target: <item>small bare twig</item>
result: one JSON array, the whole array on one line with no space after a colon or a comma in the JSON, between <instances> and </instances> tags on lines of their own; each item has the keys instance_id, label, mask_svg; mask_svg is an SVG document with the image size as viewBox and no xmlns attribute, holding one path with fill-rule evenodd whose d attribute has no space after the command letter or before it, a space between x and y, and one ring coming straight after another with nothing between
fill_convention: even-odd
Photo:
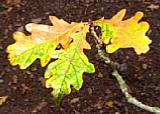
<instances>
[{"instance_id":1,"label":"small bare twig","mask_svg":"<svg viewBox=\"0 0 160 114\"><path fill-rule=\"evenodd\" d=\"M146 110L152 112L156 114L160 114L160 108L158 107L153 107L146 105L139 101L128 93L127 85L126 84L122 77L118 72L116 69L114 69L112 75L115 76L120 86L120 88L125 95L126 98L129 103L136 105L136 106Z\"/></svg>"},{"instance_id":2,"label":"small bare twig","mask_svg":"<svg viewBox=\"0 0 160 114\"><path fill-rule=\"evenodd\" d=\"M101 50L102 46L102 43L100 39L97 35L95 31L94 32L94 27L91 27L91 33L95 39L94 39L96 44L96 48L97 46L99 56L102 58L105 63L111 65L112 68L119 68L120 64L119 66L119 63L114 62L110 60L109 56L102 48Z\"/></svg>"},{"instance_id":3,"label":"small bare twig","mask_svg":"<svg viewBox=\"0 0 160 114\"><path fill-rule=\"evenodd\" d=\"M101 50L102 44L99 37L97 35L95 31L94 32L94 27L91 27L91 33L95 39L94 39L96 43L96 46L98 50L98 53L107 65L108 64L111 62L108 56L107 57L105 52L104 54L104 50Z\"/></svg>"},{"instance_id":4,"label":"small bare twig","mask_svg":"<svg viewBox=\"0 0 160 114\"><path fill-rule=\"evenodd\" d=\"M94 38L96 43L96 48L97 46L99 56L103 59L105 63L110 65L113 70L112 74L117 80L120 86L121 91L124 93L126 98L128 102L135 105L136 106L148 111L152 112L156 114L160 114L160 108L158 107L153 107L146 105L139 101L135 98L129 94L126 83L125 82L122 77L118 72L117 67L118 69L117 63L111 61L109 57L103 49L101 49L101 43L99 42L100 40L100 38L99 38L94 30L94 28L95 27L91 26L91 34L92 34Z\"/></svg>"}]
</instances>

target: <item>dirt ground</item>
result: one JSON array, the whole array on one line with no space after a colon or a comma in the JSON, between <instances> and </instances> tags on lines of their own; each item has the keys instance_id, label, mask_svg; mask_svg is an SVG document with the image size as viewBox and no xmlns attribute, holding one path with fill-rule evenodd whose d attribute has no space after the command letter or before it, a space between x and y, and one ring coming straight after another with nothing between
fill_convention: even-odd
<instances>
[{"instance_id":1,"label":"dirt ground","mask_svg":"<svg viewBox=\"0 0 160 114\"><path fill-rule=\"evenodd\" d=\"M22 0L16 3L10 3L6 4L4 0L0 0L1 5L0 6L0 96L8 96L8 98L4 104L0 106L0 114L35 114L33 113L42 114L153 114L128 103L120 89L117 81L111 74L111 69L96 57L97 51L93 39L89 34L87 38L92 47L92 50L86 50L85 52L89 58L90 62L94 63L96 71L94 74L88 74L86 73L83 75L84 79L83 87L78 91L73 90L71 94L63 97L60 107L58 107L54 104L52 96L50 95L51 89L45 89L42 76L46 68L41 68L38 60L33 63L30 67L25 70L20 70L18 66L11 66L7 58L6 47L13 43L12 34L16 31L24 31L25 24L32 22L47 24L50 24L48 17L49 15L53 15L63 19L69 22L76 21L76 22L85 21L89 19L95 20L103 16L109 18L122 8L126 8L127 10L126 18L133 16L136 11L142 11L145 13L143 20L150 22L150 29L147 35L151 38L152 42L150 51L146 54L138 56L134 53L133 49L121 49L111 55L112 60L119 62L121 65L120 72L128 85L131 94L139 100L148 105L153 106L160 106L160 0ZM113 101L113 105L109 105L107 104ZM7 5L5 9L4 4Z\"/></svg>"}]
</instances>

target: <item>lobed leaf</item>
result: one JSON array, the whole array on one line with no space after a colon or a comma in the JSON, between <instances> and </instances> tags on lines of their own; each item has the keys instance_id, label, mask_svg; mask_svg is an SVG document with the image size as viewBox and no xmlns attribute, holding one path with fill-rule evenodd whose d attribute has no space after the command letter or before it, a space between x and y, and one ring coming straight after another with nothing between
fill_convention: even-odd
<instances>
[{"instance_id":1,"label":"lobed leaf","mask_svg":"<svg viewBox=\"0 0 160 114\"><path fill-rule=\"evenodd\" d=\"M95 27L96 26L100 26L101 27L102 35L102 39L105 44L107 44L106 49L106 50L108 53L112 53L119 49L120 48L134 48L135 52L138 54L145 53L149 50L149 46L148 46L151 42L151 40L145 35L149 28L149 24L148 23L144 21L140 22L138 21L143 17L143 13L142 12L138 12L132 17L126 20L122 20L127 10L123 9L120 11L114 16L110 19L107 20L107 19L102 18L94 22Z\"/></svg>"},{"instance_id":2,"label":"lobed leaf","mask_svg":"<svg viewBox=\"0 0 160 114\"><path fill-rule=\"evenodd\" d=\"M56 54L56 50L55 50L58 45L61 44L64 49L66 49L72 40L70 37L70 34L73 33L77 32L77 30L81 29L82 26L83 28L83 23L72 23L70 24L61 19L58 19L58 18L54 16L50 16L50 19L52 23L54 26L50 26L46 25L31 23L26 25L26 30L32 33L28 36L21 32L16 32L13 34L13 38L14 38L16 42L13 44L9 46L8 45L7 51L9 54L9 59L12 65L17 65L19 64L21 69L25 69L26 68L30 65L38 58L40 59L41 65L41 66L45 66L50 60L52 57L56 57L53 55Z\"/></svg>"},{"instance_id":3,"label":"lobed leaf","mask_svg":"<svg viewBox=\"0 0 160 114\"><path fill-rule=\"evenodd\" d=\"M88 25L84 25L83 30L79 32L72 34L71 36L73 40L73 41L66 50L58 54L59 57L58 60L54 61L55 62L50 63L45 73L46 83L46 87L51 88L49 87L53 88L52 94L55 96L57 102L59 103L60 100L62 95L65 94L69 94L71 91L71 87L70 89L71 84L76 90L79 90L82 86L83 81L82 76L83 72L92 73L95 71L94 68L93 64L91 64L86 56L83 52L83 49L90 49L90 45L87 43L85 38L86 34L88 31L89 27Z\"/></svg>"},{"instance_id":4,"label":"lobed leaf","mask_svg":"<svg viewBox=\"0 0 160 114\"><path fill-rule=\"evenodd\" d=\"M41 65L41 66L45 66L49 61L52 57L58 59L50 63L46 70L45 74L46 82L46 87L52 87L53 89L52 93L55 97L57 102L59 103L62 95L64 94L68 94L72 91L71 90L70 86L72 85L78 91L81 87L83 82L82 75L85 72L92 73L96 70L94 70L94 65L89 62L87 56L83 53L83 49L90 49L90 45L88 43L85 38L87 33L89 29L89 25L85 25L84 23L72 23L70 24L61 19L59 19L53 16L49 16L51 21L54 26L50 26L46 25L31 23L26 25L26 30L32 33L28 36L21 32L16 32L13 34L13 38L14 38L16 42L12 45L8 46L7 51L9 54L9 59L12 65L20 65L21 70L26 68L31 64L38 58L40 59ZM60 45L61 43L62 49L56 51L56 47Z\"/></svg>"}]
</instances>

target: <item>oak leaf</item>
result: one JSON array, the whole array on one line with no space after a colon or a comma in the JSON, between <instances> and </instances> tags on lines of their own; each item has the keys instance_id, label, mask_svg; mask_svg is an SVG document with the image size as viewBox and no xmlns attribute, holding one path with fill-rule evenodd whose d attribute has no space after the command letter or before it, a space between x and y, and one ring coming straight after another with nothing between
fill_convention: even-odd
<instances>
[{"instance_id":1,"label":"oak leaf","mask_svg":"<svg viewBox=\"0 0 160 114\"><path fill-rule=\"evenodd\" d=\"M82 75L85 72L89 73L93 73L95 71L94 66L92 63L90 63L86 55L84 54L83 49L90 49L90 45L89 44L86 40L86 34L89 30L89 25L82 23L83 22L78 23L74 23L74 22L70 24L61 19L59 19L53 16L49 18L54 26L50 26L46 25L31 23L26 25L26 30L32 33L28 36L21 32L16 32L13 36L16 42L8 47L7 50L9 54L9 59L12 65L16 65L19 64L22 69L28 68L27 67L31 64L32 64L35 59L39 58L41 63L41 66L45 66L49 61L52 57L58 59L54 61L49 64L46 70L45 75L46 80L45 84L47 88L53 88L53 89L52 93L55 98L57 103L60 103L61 98L63 94L68 94L72 91L71 90L70 86L72 85L77 91L81 88L83 82ZM56 50L56 48L60 43L63 48L59 50Z\"/></svg>"},{"instance_id":2,"label":"oak leaf","mask_svg":"<svg viewBox=\"0 0 160 114\"><path fill-rule=\"evenodd\" d=\"M106 49L106 50L108 53L112 53L119 49L120 48L134 48L135 52L138 54L145 53L149 50L149 46L148 46L151 42L151 40L145 35L149 28L149 24L148 23L144 21L140 22L138 21L143 17L143 13L139 11L132 17L126 20L122 20L127 10L123 9L120 11L114 16L110 19L104 19L104 17L94 22L94 25L99 26L101 27L102 35L102 39L105 44L107 44Z\"/></svg>"},{"instance_id":3,"label":"oak leaf","mask_svg":"<svg viewBox=\"0 0 160 114\"><path fill-rule=\"evenodd\" d=\"M78 31L84 26L83 23L72 23L70 24L65 21L54 16L50 16L50 19L52 23L55 26L51 26L40 24L30 23L26 25L26 30L32 34L30 35L26 35L22 32L15 32L13 35L14 40L15 38L15 43L9 46L8 45L7 51L9 54L9 59L12 65L16 65L19 64L21 69L25 69L26 68L30 65L38 58L40 59L41 65L41 66L45 66L50 60L53 56L53 53L56 54L56 50L55 50L58 45L61 44L64 49L66 49L72 40L69 35Z\"/></svg>"},{"instance_id":4,"label":"oak leaf","mask_svg":"<svg viewBox=\"0 0 160 114\"><path fill-rule=\"evenodd\" d=\"M83 72L92 73L95 71L94 66L94 65L90 63L87 57L83 52L83 49L90 49L90 45L87 42L85 38L86 38L86 33L88 32L89 26L87 25L85 25L82 31L72 34L71 36L73 39L73 41L65 51L62 50L62 52L58 54L59 58L55 61L49 64L47 68L45 73L46 83L46 87L49 88L53 88L52 94L56 97L55 98L56 102L59 103L63 94L69 94L71 91L71 87L70 89L71 84L76 90L79 90L81 88L83 81L82 76Z\"/></svg>"}]
</instances>

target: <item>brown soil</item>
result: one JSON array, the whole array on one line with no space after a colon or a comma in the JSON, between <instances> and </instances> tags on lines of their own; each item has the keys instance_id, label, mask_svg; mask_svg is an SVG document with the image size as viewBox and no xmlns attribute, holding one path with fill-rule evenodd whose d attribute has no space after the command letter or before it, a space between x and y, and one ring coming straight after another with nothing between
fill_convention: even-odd
<instances>
[{"instance_id":1,"label":"brown soil","mask_svg":"<svg viewBox=\"0 0 160 114\"><path fill-rule=\"evenodd\" d=\"M91 62L95 64L96 72L93 74L84 73L84 80L83 87L78 91L73 90L71 94L63 97L60 107L56 107L50 94L51 90L44 87L42 83L44 78L42 78L45 68L40 67L39 61L34 62L32 66L25 70L20 70L18 66L15 67L11 66L7 58L6 47L14 42L12 38L13 32L19 30L23 31L25 24L33 21L45 24L50 24L48 17L50 15L54 15L69 22L74 21L78 22L82 21L86 21L89 19L97 19L103 16L109 18L122 8L127 8L127 13L126 18L130 17L137 11L142 11L145 13L143 20L150 22L150 30L147 34L153 41L150 47L150 51L146 54L139 56L138 57L132 49L121 49L111 55L112 60L119 62L121 66L120 72L128 85L131 94L139 100L148 105L153 106L160 106L160 47L160 14L159 16L160 8L151 6L152 3L155 6L160 6L160 0L21 0L20 4L8 5L8 8L3 8L4 1L1 0L0 11L0 81L1 79L0 88L0 96L7 96L9 97L5 103L0 108L0 114L30 114L34 113L41 114L120 114L152 114L135 106L128 103L120 89L117 81L111 74L111 69L96 57L97 51L92 37L88 34L88 40L92 46L92 50L87 50L85 51ZM109 101L113 101L113 108L106 105Z\"/></svg>"}]
</instances>

